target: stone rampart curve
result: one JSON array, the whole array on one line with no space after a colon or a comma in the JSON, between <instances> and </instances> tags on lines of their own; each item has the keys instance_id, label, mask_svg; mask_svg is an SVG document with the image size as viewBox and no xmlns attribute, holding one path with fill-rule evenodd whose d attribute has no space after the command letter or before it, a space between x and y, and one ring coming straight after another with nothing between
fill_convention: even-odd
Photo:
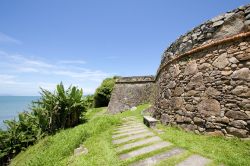
<instances>
[{"instance_id":1,"label":"stone rampart curve","mask_svg":"<svg viewBox=\"0 0 250 166\"><path fill-rule=\"evenodd\" d=\"M241 33L241 32L245 32L249 30L250 20L250 5L245 5L224 14L218 16L210 20L209 20L193 29L185 34L181 36L167 48L164 52L162 56L161 62L161 66L165 63L172 59L177 55L182 54L192 49L212 42L215 40L222 39L226 37Z\"/></svg>"}]
</instances>

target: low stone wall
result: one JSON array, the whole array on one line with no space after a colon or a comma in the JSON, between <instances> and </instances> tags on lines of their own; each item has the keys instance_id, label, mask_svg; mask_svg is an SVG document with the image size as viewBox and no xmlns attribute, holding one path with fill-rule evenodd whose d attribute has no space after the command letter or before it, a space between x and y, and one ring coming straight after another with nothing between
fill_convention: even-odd
<instances>
[{"instance_id":1,"label":"low stone wall","mask_svg":"<svg viewBox=\"0 0 250 166\"><path fill-rule=\"evenodd\" d=\"M118 113L126 110L131 109L131 108L144 103L153 103L155 91L154 90L154 76L142 76L138 77L122 77L117 80L114 88L112 94L110 102L108 106L108 112L111 113Z\"/></svg>"}]
</instances>

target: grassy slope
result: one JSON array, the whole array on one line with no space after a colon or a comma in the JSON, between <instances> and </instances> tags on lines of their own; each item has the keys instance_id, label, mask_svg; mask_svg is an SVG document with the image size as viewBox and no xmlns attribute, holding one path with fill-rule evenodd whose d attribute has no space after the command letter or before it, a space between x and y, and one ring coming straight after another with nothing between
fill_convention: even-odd
<instances>
[{"instance_id":1,"label":"grassy slope","mask_svg":"<svg viewBox=\"0 0 250 166\"><path fill-rule=\"evenodd\" d=\"M68 165L76 166L81 165L93 166L96 165L109 166L126 165L130 162L121 162L118 158L115 152L114 147L111 142L111 134L116 125L120 124L122 122L121 117L134 116L141 120L142 119L140 112L149 105L142 105L135 111L128 111L118 115L113 116L109 115L104 115L105 109L102 108L89 110L86 115L89 120L87 124L80 125L72 129L62 131L55 135L47 137L17 156L11 163L11 165ZM210 158L216 162L212 164L217 166L217 163L223 163L226 165L248 165L250 162L250 141L241 141L238 139L227 139L219 137L214 137L198 135L184 131L180 129L171 127L167 127L159 125L158 127L164 130L166 133L159 135L165 140L172 142L175 146L182 147L190 151L181 156L174 157L168 160L169 165L175 165L177 160L178 161L182 160L189 155L193 153L197 153ZM73 154L74 149L83 143L88 148L89 152L87 155L75 157ZM163 163L159 165L165 165Z\"/></svg>"},{"instance_id":2,"label":"grassy slope","mask_svg":"<svg viewBox=\"0 0 250 166\"><path fill-rule=\"evenodd\" d=\"M200 154L209 158L215 161L215 163L222 163L226 165L239 166L239 165L244 166L245 166L249 165L250 161L250 141L240 141L242 140L236 138L230 139L228 139L224 137L216 137L200 135L195 134L190 132L186 132L178 128L172 127L167 127L160 125L158 127L164 130L164 134L161 134L160 137L171 142L180 147L182 147L190 151L191 152Z\"/></svg>"},{"instance_id":3,"label":"grassy slope","mask_svg":"<svg viewBox=\"0 0 250 166\"><path fill-rule=\"evenodd\" d=\"M97 117L90 119L88 123L78 126L74 128L61 131L53 136L49 136L40 141L36 145L29 147L26 151L21 153L17 156L14 159L11 163L11 165L19 166L36 165L42 165L46 166L55 165L68 165L68 159L70 159L73 154L74 149L84 142L89 142L93 138L99 135L107 135L108 131L112 130L112 128L120 122L120 118L111 116L105 115L101 117ZM89 118L93 117L91 113L87 115ZM95 112L102 111L102 109L96 109ZM95 147L97 146L92 146Z\"/></svg>"}]
</instances>

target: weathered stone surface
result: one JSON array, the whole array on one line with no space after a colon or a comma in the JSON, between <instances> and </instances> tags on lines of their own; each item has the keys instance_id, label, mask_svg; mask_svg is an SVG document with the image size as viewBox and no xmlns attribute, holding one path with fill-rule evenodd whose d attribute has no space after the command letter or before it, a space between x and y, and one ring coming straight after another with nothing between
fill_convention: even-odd
<instances>
[{"instance_id":1,"label":"weathered stone surface","mask_svg":"<svg viewBox=\"0 0 250 166\"><path fill-rule=\"evenodd\" d=\"M193 90L191 90L187 92L186 91L185 96L198 96L196 95L200 92Z\"/></svg>"},{"instance_id":2,"label":"weathered stone surface","mask_svg":"<svg viewBox=\"0 0 250 166\"><path fill-rule=\"evenodd\" d=\"M154 134L151 132L146 132L148 133L143 133L135 135L130 136L123 138L115 140L113 140L113 144L119 144L127 142L133 140L141 138L145 138L149 136L153 136Z\"/></svg>"},{"instance_id":3,"label":"weathered stone surface","mask_svg":"<svg viewBox=\"0 0 250 166\"><path fill-rule=\"evenodd\" d=\"M176 120L175 121L179 123L184 122L184 120L183 116L177 115L176 116Z\"/></svg>"},{"instance_id":4,"label":"weathered stone surface","mask_svg":"<svg viewBox=\"0 0 250 166\"><path fill-rule=\"evenodd\" d=\"M161 118L161 122L166 125L167 124L170 122L171 118L168 114L162 114Z\"/></svg>"},{"instance_id":5,"label":"weathered stone surface","mask_svg":"<svg viewBox=\"0 0 250 166\"><path fill-rule=\"evenodd\" d=\"M229 110L231 111L227 111L225 115L226 116L233 119L240 120L244 120L249 119L249 116L248 116L244 113L240 111L233 111Z\"/></svg>"},{"instance_id":6,"label":"weathered stone surface","mask_svg":"<svg viewBox=\"0 0 250 166\"><path fill-rule=\"evenodd\" d=\"M143 77L125 77L119 78L119 82L116 83L112 92L111 98L108 107L108 112L112 114L118 113L127 110L131 109L133 107L143 103L153 103L155 93L155 85L153 81L154 77L147 77L141 76ZM133 83L129 83L129 82L129 81Z\"/></svg>"},{"instance_id":7,"label":"weathered stone surface","mask_svg":"<svg viewBox=\"0 0 250 166\"><path fill-rule=\"evenodd\" d=\"M176 97L181 96L181 94L185 93L184 92L184 88L182 87L176 87L174 91L174 96L178 96Z\"/></svg>"},{"instance_id":8,"label":"weathered stone surface","mask_svg":"<svg viewBox=\"0 0 250 166\"><path fill-rule=\"evenodd\" d=\"M196 117L195 116L193 120L195 124L199 124L200 125L205 123L205 119L204 121L203 119Z\"/></svg>"},{"instance_id":9,"label":"weathered stone surface","mask_svg":"<svg viewBox=\"0 0 250 166\"><path fill-rule=\"evenodd\" d=\"M244 12L242 13L239 12L239 13L233 15L225 21L221 28L216 32L215 37L220 38L224 36L227 36L236 34L242 31L243 31L244 27Z\"/></svg>"},{"instance_id":10,"label":"weathered stone surface","mask_svg":"<svg viewBox=\"0 0 250 166\"><path fill-rule=\"evenodd\" d=\"M236 95L239 95L243 93L247 93L249 90L250 89L246 86L237 86L236 88L232 90L232 93Z\"/></svg>"},{"instance_id":11,"label":"weathered stone surface","mask_svg":"<svg viewBox=\"0 0 250 166\"><path fill-rule=\"evenodd\" d=\"M120 159L124 160L127 159L138 156L144 154L160 149L162 149L163 148L171 145L171 143L165 142L160 142L158 143L144 147L130 152L120 155Z\"/></svg>"},{"instance_id":12,"label":"weathered stone surface","mask_svg":"<svg viewBox=\"0 0 250 166\"><path fill-rule=\"evenodd\" d=\"M212 26L215 27L222 25L224 22L223 20L218 20L220 21L214 22Z\"/></svg>"},{"instance_id":13,"label":"weathered stone surface","mask_svg":"<svg viewBox=\"0 0 250 166\"><path fill-rule=\"evenodd\" d=\"M169 68L170 73L173 78L177 77L180 73L181 72L179 68L179 65L174 65L173 67Z\"/></svg>"},{"instance_id":14,"label":"weathered stone surface","mask_svg":"<svg viewBox=\"0 0 250 166\"><path fill-rule=\"evenodd\" d=\"M203 86L204 85L203 80L203 74L200 72L198 73L192 77L190 81L187 85L187 88L190 89L197 87Z\"/></svg>"},{"instance_id":15,"label":"weathered stone surface","mask_svg":"<svg viewBox=\"0 0 250 166\"><path fill-rule=\"evenodd\" d=\"M179 109L183 108L183 104L184 102L182 98L180 97L173 97L171 100L172 105L174 109Z\"/></svg>"},{"instance_id":16,"label":"weathered stone surface","mask_svg":"<svg viewBox=\"0 0 250 166\"><path fill-rule=\"evenodd\" d=\"M240 54L236 56L238 60L239 59L241 61L249 60L250 58L250 53L243 53L241 54Z\"/></svg>"},{"instance_id":17,"label":"weathered stone surface","mask_svg":"<svg viewBox=\"0 0 250 166\"><path fill-rule=\"evenodd\" d=\"M194 106L190 104L186 104L185 108L187 109L185 110L192 111L190 112L194 111Z\"/></svg>"},{"instance_id":18,"label":"weathered stone surface","mask_svg":"<svg viewBox=\"0 0 250 166\"><path fill-rule=\"evenodd\" d=\"M203 63L197 67L199 68L197 69L202 70L212 70L213 68L211 64L207 63Z\"/></svg>"},{"instance_id":19,"label":"weathered stone surface","mask_svg":"<svg viewBox=\"0 0 250 166\"><path fill-rule=\"evenodd\" d=\"M143 145L156 142L161 141L161 138L157 136L152 137L148 138L147 138L139 141L123 145L124 146L120 146L115 150L118 152L122 152L122 151L130 149Z\"/></svg>"},{"instance_id":20,"label":"weathered stone surface","mask_svg":"<svg viewBox=\"0 0 250 166\"><path fill-rule=\"evenodd\" d=\"M232 75L232 78L235 79L250 80L250 72L249 68L241 68L241 69L234 71Z\"/></svg>"},{"instance_id":21,"label":"weathered stone surface","mask_svg":"<svg viewBox=\"0 0 250 166\"><path fill-rule=\"evenodd\" d=\"M170 81L168 85L166 86L169 88L174 88L176 85L175 81Z\"/></svg>"},{"instance_id":22,"label":"weathered stone surface","mask_svg":"<svg viewBox=\"0 0 250 166\"><path fill-rule=\"evenodd\" d=\"M198 71L198 70L197 66L196 61L190 61L186 66L184 73L186 75L192 75L197 73Z\"/></svg>"},{"instance_id":23,"label":"weathered stone surface","mask_svg":"<svg viewBox=\"0 0 250 166\"><path fill-rule=\"evenodd\" d=\"M150 116L144 116L143 119L143 123L147 126L151 128L156 126L156 124L160 121Z\"/></svg>"},{"instance_id":24,"label":"weathered stone surface","mask_svg":"<svg viewBox=\"0 0 250 166\"><path fill-rule=\"evenodd\" d=\"M74 156L84 155L88 153L88 150L85 146L81 145L79 146L81 147L76 148L74 151Z\"/></svg>"},{"instance_id":25,"label":"weathered stone surface","mask_svg":"<svg viewBox=\"0 0 250 166\"><path fill-rule=\"evenodd\" d=\"M236 120L234 121L233 121L230 123L229 124L234 127L237 128L246 128L244 127L248 124L244 121L242 120Z\"/></svg>"},{"instance_id":26,"label":"weathered stone surface","mask_svg":"<svg viewBox=\"0 0 250 166\"><path fill-rule=\"evenodd\" d=\"M193 155L189 157L183 161L176 165L177 166L204 166L211 162L212 161L204 157L197 155Z\"/></svg>"},{"instance_id":27,"label":"weathered stone surface","mask_svg":"<svg viewBox=\"0 0 250 166\"><path fill-rule=\"evenodd\" d=\"M210 115L208 116L215 115L220 115L220 104L217 100L213 99L205 99L203 100L199 103L197 109L198 107L198 111L205 115Z\"/></svg>"},{"instance_id":28,"label":"weathered stone surface","mask_svg":"<svg viewBox=\"0 0 250 166\"><path fill-rule=\"evenodd\" d=\"M232 74L234 72L230 70L228 71L221 71L221 75L226 76L228 76Z\"/></svg>"},{"instance_id":29,"label":"weathered stone surface","mask_svg":"<svg viewBox=\"0 0 250 166\"><path fill-rule=\"evenodd\" d=\"M164 98L169 99L171 98L172 94L171 90L169 89L167 89L164 93Z\"/></svg>"},{"instance_id":30,"label":"weathered stone surface","mask_svg":"<svg viewBox=\"0 0 250 166\"><path fill-rule=\"evenodd\" d=\"M213 96L211 97L217 96L221 94L221 92L212 87L208 87L205 92L206 95L209 96Z\"/></svg>"},{"instance_id":31,"label":"weathered stone surface","mask_svg":"<svg viewBox=\"0 0 250 166\"><path fill-rule=\"evenodd\" d=\"M225 53L221 54L213 63L213 66L218 67L216 68L222 69L226 67L229 63L228 59L227 58L227 53Z\"/></svg>"},{"instance_id":32,"label":"weathered stone surface","mask_svg":"<svg viewBox=\"0 0 250 166\"><path fill-rule=\"evenodd\" d=\"M231 57L230 59L229 57L229 62L234 63L234 64L239 62L235 57Z\"/></svg>"},{"instance_id":33,"label":"weathered stone surface","mask_svg":"<svg viewBox=\"0 0 250 166\"><path fill-rule=\"evenodd\" d=\"M139 129L141 130L137 130L124 133L118 134L113 135L112 138L116 138L130 135L134 135L140 133L148 132L150 130L144 129Z\"/></svg>"},{"instance_id":34,"label":"weathered stone surface","mask_svg":"<svg viewBox=\"0 0 250 166\"><path fill-rule=\"evenodd\" d=\"M178 155L184 152L185 150L179 148L175 148L169 151L154 155L154 156L147 158L143 160L141 160L131 165L132 166L152 166L163 160L170 158L170 157Z\"/></svg>"},{"instance_id":35,"label":"weathered stone surface","mask_svg":"<svg viewBox=\"0 0 250 166\"><path fill-rule=\"evenodd\" d=\"M238 129L233 127L227 127L226 130L228 134L234 135L238 137L245 138L247 137L247 132L248 134L247 130Z\"/></svg>"},{"instance_id":36,"label":"weathered stone surface","mask_svg":"<svg viewBox=\"0 0 250 166\"><path fill-rule=\"evenodd\" d=\"M215 122L227 124L229 123L229 119L226 117L216 117Z\"/></svg>"},{"instance_id":37,"label":"weathered stone surface","mask_svg":"<svg viewBox=\"0 0 250 166\"><path fill-rule=\"evenodd\" d=\"M117 127L117 131L122 131L126 130L127 131L131 129L132 130L136 129L140 128L138 129L144 128L146 127L142 124L136 124L130 125L132 124L128 125L124 125L119 127Z\"/></svg>"},{"instance_id":38,"label":"weathered stone surface","mask_svg":"<svg viewBox=\"0 0 250 166\"><path fill-rule=\"evenodd\" d=\"M215 131L206 133L209 135L212 136L224 136L223 132L218 130Z\"/></svg>"}]
</instances>

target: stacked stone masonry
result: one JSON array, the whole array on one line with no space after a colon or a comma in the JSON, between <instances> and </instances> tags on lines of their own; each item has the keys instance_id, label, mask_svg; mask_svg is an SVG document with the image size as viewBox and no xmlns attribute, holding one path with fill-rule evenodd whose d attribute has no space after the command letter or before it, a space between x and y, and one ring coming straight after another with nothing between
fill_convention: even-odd
<instances>
[{"instance_id":1,"label":"stacked stone masonry","mask_svg":"<svg viewBox=\"0 0 250 166\"><path fill-rule=\"evenodd\" d=\"M197 133L205 133L213 135L224 135L228 136L233 135L239 137L249 137L250 133L250 37L250 5L245 5L225 14L216 17L195 28L178 39L165 51L162 57L161 64L155 77L154 81L150 80L149 82L127 81L117 83L114 91L112 95L111 104L113 107L125 102L123 96L130 96L131 101L126 100L127 103L139 104L143 103L140 95L146 96L150 96L150 101L154 106L154 117L159 120L164 124L177 125L185 129L193 131ZM138 89L136 85L140 85L139 88L148 84L152 87L146 92L136 93ZM124 85L126 90L122 91L122 95L116 89L124 89ZM120 96L119 101L112 96ZM124 94L128 92L134 92L130 94ZM138 102L133 101L138 98Z\"/></svg>"},{"instance_id":2,"label":"stacked stone masonry","mask_svg":"<svg viewBox=\"0 0 250 166\"><path fill-rule=\"evenodd\" d=\"M135 107L140 104L145 103L154 103L154 92L155 86L154 82L155 78L152 76L141 76L139 77L122 77L117 80L113 91L112 94L110 102L108 106L108 109L110 113L116 113L131 109L131 108Z\"/></svg>"}]
</instances>

